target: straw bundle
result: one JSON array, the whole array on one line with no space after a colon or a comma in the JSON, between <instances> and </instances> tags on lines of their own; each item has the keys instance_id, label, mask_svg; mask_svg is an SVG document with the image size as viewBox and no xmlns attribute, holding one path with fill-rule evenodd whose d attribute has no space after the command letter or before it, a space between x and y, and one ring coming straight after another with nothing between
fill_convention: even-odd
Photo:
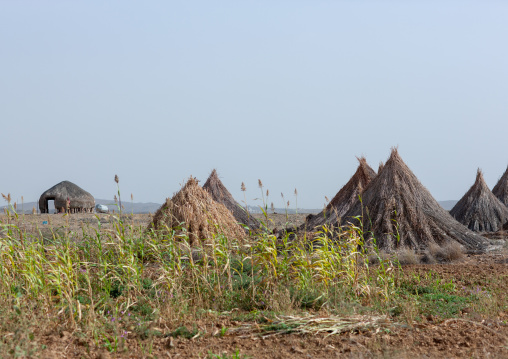
<instances>
[{"instance_id":1,"label":"straw bundle","mask_svg":"<svg viewBox=\"0 0 508 359\"><path fill-rule=\"evenodd\" d=\"M493 189L492 192L504 205L508 207L508 167L507 165L507 169Z\"/></svg>"},{"instance_id":2,"label":"straw bundle","mask_svg":"<svg viewBox=\"0 0 508 359\"><path fill-rule=\"evenodd\" d=\"M221 233L230 238L236 238L240 239L245 237L245 233L243 229L237 222L229 210L223 205L214 201L209 193L199 186L198 181L194 178L190 177L185 186L157 210L148 229L161 230L168 228L174 230L179 234L188 234L191 246L199 240L204 240Z\"/></svg>"},{"instance_id":3,"label":"straw bundle","mask_svg":"<svg viewBox=\"0 0 508 359\"><path fill-rule=\"evenodd\" d=\"M238 222L247 226L251 229L256 229L260 227L259 221L252 217L245 208L236 202L231 194L223 184L219 178L216 170L213 169L209 177L202 188L209 192L213 200L224 205L233 215Z\"/></svg>"},{"instance_id":4,"label":"straw bundle","mask_svg":"<svg viewBox=\"0 0 508 359\"><path fill-rule=\"evenodd\" d=\"M482 232L494 232L502 228L502 226L508 219L508 209L490 190L485 182L482 172L478 169L475 183L461 199L457 203L450 212L453 217L473 231Z\"/></svg>"},{"instance_id":5,"label":"straw bundle","mask_svg":"<svg viewBox=\"0 0 508 359\"><path fill-rule=\"evenodd\" d=\"M470 231L466 227L459 223L446 211L440 206L430 193L419 181L399 156L397 149L392 149L391 155L381 171L372 181L362 196L362 202L357 201L348 212L344 214L342 224L349 222L360 225L354 217L363 215L363 231L369 237L375 236L378 247L390 251L400 247L416 249L424 249L433 243L443 247L457 241L469 251L483 251L488 241L484 238Z\"/></svg>"},{"instance_id":6,"label":"straw bundle","mask_svg":"<svg viewBox=\"0 0 508 359\"><path fill-rule=\"evenodd\" d=\"M362 157L358 159L359 165L355 173L346 184L339 191L321 213L317 215L308 216L306 222L302 227L310 230L328 223L333 223L338 221L350 208L358 199L362 192L367 186L376 176L375 172L367 163L366 158Z\"/></svg>"}]
</instances>

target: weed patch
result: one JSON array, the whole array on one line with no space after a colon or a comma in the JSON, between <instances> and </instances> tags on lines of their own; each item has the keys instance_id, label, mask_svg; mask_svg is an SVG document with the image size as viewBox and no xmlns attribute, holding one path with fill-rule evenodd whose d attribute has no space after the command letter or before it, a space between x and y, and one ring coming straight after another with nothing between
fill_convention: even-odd
<instances>
[{"instance_id":1,"label":"weed patch","mask_svg":"<svg viewBox=\"0 0 508 359\"><path fill-rule=\"evenodd\" d=\"M171 331L170 336L175 337L173 338L182 337L188 339L190 339L197 335L199 332L197 328L195 327L191 330L189 330L186 326L182 326L175 329L172 333Z\"/></svg>"}]
</instances>

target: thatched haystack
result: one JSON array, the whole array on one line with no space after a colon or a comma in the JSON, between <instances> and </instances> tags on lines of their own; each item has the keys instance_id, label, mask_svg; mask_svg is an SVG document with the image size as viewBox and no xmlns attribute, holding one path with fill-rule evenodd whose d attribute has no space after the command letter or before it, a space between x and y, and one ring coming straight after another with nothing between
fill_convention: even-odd
<instances>
[{"instance_id":1,"label":"thatched haystack","mask_svg":"<svg viewBox=\"0 0 508 359\"><path fill-rule=\"evenodd\" d=\"M189 241L191 246L199 240L205 240L210 238L214 235L224 233L227 237L240 239L245 237L245 233L243 229L237 222L230 211L224 205L213 200L210 194L200 186L195 178L190 177L185 186L170 199L168 198L164 204L157 210L148 229L160 230L165 231L166 228L173 229L179 234L186 233L189 237Z\"/></svg>"},{"instance_id":2,"label":"thatched haystack","mask_svg":"<svg viewBox=\"0 0 508 359\"><path fill-rule=\"evenodd\" d=\"M508 165L507 168L505 172L497 183L494 187L492 191L492 192L504 205L508 207Z\"/></svg>"},{"instance_id":3,"label":"thatched haystack","mask_svg":"<svg viewBox=\"0 0 508 359\"><path fill-rule=\"evenodd\" d=\"M508 208L491 192L486 183L480 169L478 169L475 183L457 203L452 209L450 213L455 219L466 226L470 229L477 232L494 232L502 228L503 224L508 220Z\"/></svg>"},{"instance_id":4,"label":"thatched haystack","mask_svg":"<svg viewBox=\"0 0 508 359\"><path fill-rule=\"evenodd\" d=\"M244 207L238 204L219 178L216 170L214 168L202 188L209 192L213 199L215 201L224 205L233 215L240 224L246 225L253 230L260 227L260 222L250 215Z\"/></svg>"},{"instance_id":5,"label":"thatched haystack","mask_svg":"<svg viewBox=\"0 0 508 359\"><path fill-rule=\"evenodd\" d=\"M327 223L336 223L350 208L357 200L367 186L376 176L375 172L367 163L366 158L362 157L358 159L359 165L355 173L350 179L339 191L328 204L320 214L307 216L306 222L302 227L311 230L317 227L322 226Z\"/></svg>"},{"instance_id":6,"label":"thatched haystack","mask_svg":"<svg viewBox=\"0 0 508 359\"><path fill-rule=\"evenodd\" d=\"M417 250L427 249L431 245L437 245L443 247L457 242L470 251L483 251L488 241L480 235L470 231L464 226L458 222L445 210L438 203L416 177L399 156L397 149L392 149L391 155L381 171L372 181L362 195L362 202L358 201L344 214L342 224L352 223L360 225L354 217L363 215L363 225L364 233L370 237L374 235L379 248L391 251L397 248L409 248Z\"/></svg>"},{"instance_id":7,"label":"thatched haystack","mask_svg":"<svg viewBox=\"0 0 508 359\"><path fill-rule=\"evenodd\" d=\"M67 212L71 213L92 212L95 205L94 197L89 193L70 181L62 181L44 192L40 197L39 202L39 206L41 213L48 213L48 201L54 200L54 205L57 212Z\"/></svg>"}]
</instances>

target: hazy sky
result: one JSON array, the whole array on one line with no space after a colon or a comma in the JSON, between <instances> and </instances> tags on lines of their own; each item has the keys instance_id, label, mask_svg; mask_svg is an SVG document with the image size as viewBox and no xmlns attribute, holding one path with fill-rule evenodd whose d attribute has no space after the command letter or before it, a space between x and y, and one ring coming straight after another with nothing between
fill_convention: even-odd
<instances>
[{"instance_id":1,"label":"hazy sky","mask_svg":"<svg viewBox=\"0 0 508 359\"><path fill-rule=\"evenodd\" d=\"M46 1L0 0L0 137L2 165L0 192L28 201L37 200L42 192L62 180L71 180L98 198L112 198L116 191L113 175L118 174L124 199L133 193L135 202L160 202L172 195L191 174L204 182L212 169L216 167L224 183L238 200L244 199L239 186L245 181L249 205L260 194L256 181L261 178L276 206L282 206L281 191L294 207L294 188L298 188L298 207L310 208L322 207L325 195L331 198L357 169L356 156L364 155L374 169L389 156L391 146L399 146L399 154L437 200L459 199L474 182L477 167L482 168L491 189L508 165L508 1L244 1Z\"/></svg>"}]
</instances>

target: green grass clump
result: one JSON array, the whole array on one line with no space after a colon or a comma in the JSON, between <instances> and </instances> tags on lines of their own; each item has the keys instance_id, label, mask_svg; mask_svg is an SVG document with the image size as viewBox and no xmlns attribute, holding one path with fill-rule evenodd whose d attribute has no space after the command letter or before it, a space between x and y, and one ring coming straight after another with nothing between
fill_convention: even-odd
<instances>
[{"instance_id":1,"label":"green grass clump","mask_svg":"<svg viewBox=\"0 0 508 359\"><path fill-rule=\"evenodd\" d=\"M210 351L208 353L208 358L211 359L245 359L249 358L248 356L244 355L240 355L240 351L237 349L233 354L229 355L226 353L219 354L215 354Z\"/></svg>"},{"instance_id":2,"label":"green grass clump","mask_svg":"<svg viewBox=\"0 0 508 359\"><path fill-rule=\"evenodd\" d=\"M66 225L55 230L47 229L27 232L18 220L10 217L6 223L0 222L0 298L6 304L3 315L26 316L29 308L37 308L37 313L71 332L87 333L97 346L114 352L122 350L124 341L134 336L144 340L163 335L161 328L157 329L155 322L163 319L168 323L182 323L197 319L207 311L219 313L232 312L231 316L244 316L260 322L276 313L309 310L343 311L346 306L378 305L388 307L396 288L397 267L388 259L381 259L377 266L369 266L368 257L364 251L363 236L359 228L346 228L335 231L325 229L312 238L300 238L289 232L279 239L266 228L246 239L229 238L222 234L212 236L192 247L186 233L177 235L174 231L154 232L129 224L125 217L111 215L108 220L114 229L103 230L100 217L96 216L96 227L84 222L81 231L73 231ZM187 337L197 335L194 331L173 327L171 335ZM25 321L29 329L31 321Z\"/></svg>"},{"instance_id":3,"label":"green grass clump","mask_svg":"<svg viewBox=\"0 0 508 359\"><path fill-rule=\"evenodd\" d=\"M0 345L0 351L20 356L29 356L44 349L43 345L32 339L48 327L62 335L66 331L87 345L119 353L126 351L126 340L137 340L147 353L151 352L153 339L170 337L189 338L208 334L202 325L195 325L203 320L219 321L220 336L231 335L239 321L248 328L253 323L269 332L288 333L302 329L293 323L279 320L283 314L305 315L318 312L336 316L372 314L388 314L394 319L411 323L429 317L439 320L461 315L466 309L484 307L496 312L507 309L505 303L483 288L465 288L450 280L445 281L430 271L423 275L405 276L397 262L377 250L374 243L364 244L364 236L360 227L326 228L312 236L289 233L278 237L266 228L242 240L219 234L191 246L188 236L169 231L149 232L143 227L132 225L124 218L111 215L108 220L114 229L102 229L101 217L96 217L96 226L84 222L82 231L72 231L69 226L27 232L16 217L0 223L0 332L9 334Z\"/></svg>"},{"instance_id":4,"label":"green grass clump","mask_svg":"<svg viewBox=\"0 0 508 359\"><path fill-rule=\"evenodd\" d=\"M423 277L415 275L411 278L407 278L401 281L398 287L396 298L398 298L397 303L391 310L392 316L398 316L407 312L402 309L403 306L412 305L414 310L414 319L418 320L425 317L432 317L438 320L454 317L462 313L462 311L488 296L487 292L476 290L466 290L457 288L453 281L444 281L430 271Z\"/></svg>"},{"instance_id":5,"label":"green grass clump","mask_svg":"<svg viewBox=\"0 0 508 359\"><path fill-rule=\"evenodd\" d=\"M189 330L186 326L182 326L175 329L172 333L171 331L170 336L177 338L178 337L182 337L187 339L191 339L199 333L198 329L195 327L191 330Z\"/></svg>"}]
</instances>

